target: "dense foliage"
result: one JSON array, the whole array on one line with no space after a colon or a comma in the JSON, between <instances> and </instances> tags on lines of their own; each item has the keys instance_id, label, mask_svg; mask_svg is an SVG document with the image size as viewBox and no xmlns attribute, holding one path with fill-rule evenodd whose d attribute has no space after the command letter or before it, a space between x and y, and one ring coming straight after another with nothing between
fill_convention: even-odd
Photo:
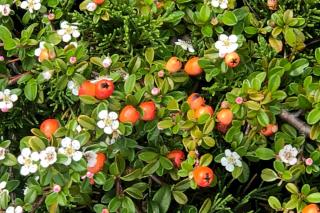
<instances>
[{"instance_id":1,"label":"dense foliage","mask_svg":"<svg viewBox=\"0 0 320 213\"><path fill-rule=\"evenodd\" d=\"M0 0L0 211L13 212L95 212L99 213L116 212L182 212L292 212L315 213L320 202L320 147L320 47L320 11L319 0L213 0L209 1L191 0L84 0Z\"/></svg>"}]
</instances>

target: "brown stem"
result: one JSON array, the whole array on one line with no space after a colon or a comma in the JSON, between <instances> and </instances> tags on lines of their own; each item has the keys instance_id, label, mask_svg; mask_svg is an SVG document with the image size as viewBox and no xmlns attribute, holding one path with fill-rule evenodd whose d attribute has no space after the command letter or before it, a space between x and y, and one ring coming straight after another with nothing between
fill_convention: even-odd
<instances>
[{"instance_id":1,"label":"brown stem","mask_svg":"<svg viewBox=\"0 0 320 213\"><path fill-rule=\"evenodd\" d=\"M251 127L249 123L247 123L245 130L245 135L248 135L250 131Z\"/></svg>"},{"instance_id":2,"label":"brown stem","mask_svg":"<svg viewBox=\"0 0 320 213\"><path fill-rule=\"evenodd\" d=\"M33 204L31 212L32 213L36 212L36 210L40 207L43 202L45 198L45 195L43 195Z\"/></svg>"},{"instance_id":3,"label":"brown stem","mask_svg":"<svg viewBox=\"0 0 320 213\"><path fill-rule=\"evenodd\" d=\"M120 179L118 176L116 179L116 195L118 196L123 194L123 192Z\"/></svg>"},{"instance_id":4,"label":"brown stem","mask_svg":"<svg viewBox=\"0 0 320 213\"><path fill-rule=\"evenodd\" d=\"M156 176L154 175L149 176L151 177L151 179L157 183L162 186L166 184L165 182L164 182Z\"/></svg>"},{"instance_id":5,"label":"brown stem","mask_svg":"<svg viewBox=\"0 0 320 213\"><path fill-rule=\"evenodd\" d=\"M16 84L19 79L26 75L32 73L30 71L20 74L10 77L8 84L8 85L12 85Z\"/></svg>"},{"instance_id":6,"label":"brown stem","mask_svg":"<svg viewBox=\"0 0 320 213\"><path fill-rule=\"evenodd\" d=\"M296 115L285 110L282 110L279 116L281 119L287 122L296 128L299 132L303 134L307 137L310 138L311 127L303 121L299 119Z\"/></svg>"},{"instance_id":7,"label":"brown stem","mask_svg":"<svg viewBox=\"0 0 320 213\"><path fill-rule=\"evenodd\" d=\"M20 60L20 58L16 58L11 60L10 60L6 62L6 64L13 63Z\"/></svg>"}]
</instances>

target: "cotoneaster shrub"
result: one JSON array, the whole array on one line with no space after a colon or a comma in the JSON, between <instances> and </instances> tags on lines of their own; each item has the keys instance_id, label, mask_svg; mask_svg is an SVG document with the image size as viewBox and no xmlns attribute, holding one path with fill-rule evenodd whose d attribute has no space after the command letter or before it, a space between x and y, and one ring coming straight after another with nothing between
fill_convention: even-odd
<instances>
[{"instance_id":1,"label":"cotoneaster shrub","mask_svg":"<svg viewBox=\"0 0 320 213\"><path fill-rule=\"evenodd\" d=\"M87 0L83 1L65 0L0 0L0 210L4 212L95 212L99 213L116 212L182 212L291 212L314 213L319 211L320 195L319 188L320 142L320 50L319 46L320 2L312 0L254 0L250 1L220 0L203 1L193 0L160 1L114 0Z\"/></svg>"}]
</instances>

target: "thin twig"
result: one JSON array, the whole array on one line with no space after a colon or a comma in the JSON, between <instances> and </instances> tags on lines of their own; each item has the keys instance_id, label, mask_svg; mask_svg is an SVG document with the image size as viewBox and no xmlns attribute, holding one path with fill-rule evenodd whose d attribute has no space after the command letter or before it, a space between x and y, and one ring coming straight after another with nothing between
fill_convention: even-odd
<instances>
[{"instance_id":1,"label":"thin twig","mask_svg":"<svg viewBox=\"0 0 320 213\"><path fill-rule=\"evenodd\" d=\"M165 182L164 182L156 176L154 175L149 176L151 177L151 179L157 183L162 186L166 184Z\"/></svg>"},{"instance_id":2,"label":"thin twig","mask_svg":"<svg viewBox=\"0 0 320 213\"><path fill-rule=\"evenodd\" d=\"M250 131L251 126L250 125L248 122L246 125L245 131L245 135L248 135Z\"/></svg>"},{"instance_id":3,"label":"thin twig","mask_svg":"<svg viewBox=\"0 0 320 213\"><path fill-rule=\"evenodd\" d=\"M36 211L40 206L43 202L45 198L45 195L43 195L39 198L41 199L39 199L33 204L31 212L32 213L36 212Z\"/></svg>"},{"instance_id":4,"label":"thin twig","mask_svg":"<svg viewBox=\"0 0 320 213\"><path fill-rule=\"evenodd\" d=\"M14 58L16 59L9 60L5 63L8 64L16 62L20 60L20 58Z\"/></svg>"},{"instance_id":5,"label":"thin twig","mask_svg":"<svg viewBox=\"0 0 320 213\"><path fill-rule=\"evenodd\" d=\"M20 74L10 77L8 84L8 85L12 85L16 84L19 79L26 75L32 73L30 71Z\"/></svg>"},{"instance_id":6,"label":"thin twig","mask_svg":"<svg viewBox=\"0 0 320 213\"><path fill-rule=\"evenodd\" d=\"M279 116L281 119L287 122L296 128L299 132L303 134L307 137L310 138L311 127L303 121L299 119L299 118L295 116L296 115L285 110L282 110Z\"/></svg>"},{"instance_id":7,"label":"thin twig","mask_svg":"<svg viewBox=\"0 0 320 213\"><path fill-rule=\"evenodd\" d=\"M257 172L251 179L244 189L243 192L244 195L248 189L251 185L254 180L257 176Z\"/></svg>"}]
</instances>

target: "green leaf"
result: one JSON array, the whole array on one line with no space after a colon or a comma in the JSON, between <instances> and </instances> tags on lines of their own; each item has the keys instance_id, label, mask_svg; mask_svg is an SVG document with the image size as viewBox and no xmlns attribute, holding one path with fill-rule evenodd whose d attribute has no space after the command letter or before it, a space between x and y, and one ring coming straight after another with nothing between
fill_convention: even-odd
<instances>
[{"instance_id":1,"label":"green leaf","mask_svg":"<svg viewBox=\"0 0 320 213\"><path fill-rule=\"evenodd\" d=\"M131 74L125 82L124 85L124 91L126 95L131 94L134 89L134 88L136 81L136 76L137 75L133 74L132 75Z\"/></svg>"},{"instance_id":2,"label":"green leaf","mask_svg":"<svg viewBox=\"0 0 320 213\"><path fill-rule=\"evenodd\" d=\"M202 155L200 159L199 165L203 166L207 166L212 162L213 158L213 156L211 154L207 153L203 155Z\"/></svg>"},{"instance_id":3,"label":"green leaf","mask_svg":"<svg viewBox=\"0 0 320 213\"><path fill-rule=\"evenodd\" d=\"M274 92L275 91L279 88L281 81L281 79L279 75L271 75L273 76L269 79L268 84L268 89L270 92Z\"/></svg>"},{"instance_id":4,"label":"green leaf","mask_svg":"<svg viewBox=\"0 0 320 213\"><path fill-rule=\"evenodd\" d=\"M130 198L126 196L123 198L122 205L122 207L127 209L127 213L135 213L136 208L134 203L131 198Z\"/></svg>"},{"instance_id":5,"label":"green leaf","mask_svg":"<svg viewBox=\"0 0 320 213\"><path fill-rule=\"evenodd\" d=\"M89 130L95 130L96 126L96 123L94 119L89 117L89 116L84 115L80 115L77 120L78 120L78 123L83 127Z\"/></svg>"},{"instance_id":6,"label":"green leaf","mask_svg":"<svg viewBox=\"0 0 320 213\"><path fill-rule=\"evenodd\" d=\"M143 195L141 191L138 189L134 187L129 187L125 189L124 192L125 192L132 197L136 199L143 199Z\"/></svg>"},{"instance_id":7,"label":"green leaf","mask_svg":"<svg viewBox=\"0 0 320 213\"><path fill-rule=\"evenodd\" d=\"M26 97L29 101L33 101L35 100L37 96L38 88L37 82L34 78L30 79L24 89L24 93Z\"/></svg>"},{"instance_id":8,"label":"green leaf","mask_svg":"<svg viewBox=\"0 0 320 213\"><path fill-rule=\"evenodd\" d=\"M318 64L320 64L320 47L316 49L315 52L315 57L317 61Z\"/></svg>"},{"instance_id":9,"label":"green leaf","mask_svg":"<svg viewBox=\"0 0 320 213\"><path fill-rule=\"evenodd\" d=\"M168 129L166 128L171 128L174 124L172 120L165 120L158 122L158 125L157 126L159 130Z\"/></svg>"},{"instance_id":10,"label":"green leaf","mask_svg":"<svg viewBox=\"0 0 320 213\"><path fill-rule=\"evenodd\" d=\"M268 168L264 169L263 169L261 174L261 178L265 181L267 182L271 182L277 180L278 178L278 176L276 172Z\"/></svg>"},{"instance_id":11,"label":"green leaf","mask_svg":"<svg viewBox=\"0 0 320 213\"><path fill-rule=\"evenodd\" d=\"M249 100L251 101L246 101L244 104L245 106L252 110L256 111L260 110L261 107L260 104L255 101L253 101Z\"/></svg>"},{"instance_id":12,"label":"green leaf","mask_svg":"<svg viewBox=\"0 0 320 213\"><path fill-rule=\"evenodd\" d=\"M201 7L199 15L199 19L201 22L205 22L209 20L211 13L211 11L208 5L206 4L205 4Z\"/></svg>"},{"instance_id":13,"label":"green leaf","mask_svg":"<svg viewBox=\"0 0 320 213\"><path fill-rule=\"evenodd\" d=\"M318 123L316 122L319 122L320 118L320 109L316 108L312 110L310 110L312 111L308 114L307 119L308 124L312 124L311 125Z\"/></svg>"},{"instance_id":14,"label":"green leaf","mask_svg":"<svg viewBox=\"0 0 320 213\"><path fill-rule=\"evenodd\" d=\"M160 164L163 168L167 170L171 170L173 167L173 165L171 161L167 158L166 157L160 156L159 160Z\"/></svg>"},{"instance_id":15,"label":"green leaf","mask_svg":"<svg viewBox=\"0 0 320 213\"><path fill-rule=\"evenodd\" d=\"M203 203L199 211L199 213L209 213L211 208L212 202L210 198L207 198Z\"/></svg>"},{"instance_id":16,"label":"green leaf","mask_svg":"<svg viewBox=\"0 0 320 213\"><path fill-rule=\"evenodd\" d=\"M312 203L320 203L320 193L318 192L314 193L312 193L308 195L305 199L307 202Z\"/></svg>"},{"instance_id":17,"label":"green leaf","mask_svg":"<svg viewBox=\"0 0 320 213\"><path fill-rule=\"evenodd\" d=\"M121 200L117 197L113 197L115 198L111 199L110 203L109 201L108 210L111 212L116 212L121 205Z\"/></svg>"},{"instance_id":18,"label":"green leaf","mask_svg":"<svg viewBox=\"0 0 320 213\"><path fill-rule=\"evenodd\" d=\"M79 96L79 97L82 103L83 102L84 104L91 105L96 104L98 101L95 97L87 95L83 95Z\"/></svg>"},{"instance_id":19,"label":"green leaf","mask_svg":"<svg viewBox=\"0 0 320 213\"><path fill-rule=\"evenodd\" d=\"M85 132L77 135L76 136L74 139L79 141L81 146L85 145L90 139L90 135L89 132Z\"/></svg>"},{"instance_id":20,"label":"green leaf","mask_svg":"<svg viewBox=\"0 0 320 213\"><path fill-rule=\"evenodd\" d=\"M125 181L132 181L139 178L141 175L141 169L139 169L141 168L137 169L126 175L122 177L119 178Z\"/></svg>"},{"instance_id":21,"label":"green leaf","mask_svg":"<svg viewBox=\"0 0 320 213\"><path fill-rule=\"evenodd\" d=\"M275 197L274 196L270 196L268 199L268 204L269 202L270 207L278 211L281 210L281 204L279 200Z\"/></svg>"},{"instance_id":22,"label":"green leaf","mask_svg":"<svg viewBox=\"0 0 320 213\"><path fill-rule=\"evenodd\" d=\"M28 145L32 148L33 151L39 151L44 150L46 146L43 141L39 138L35 136L31 136L33 137L30 137L28 141Z\"/></svg>"},{"instance_id":23,"label":"green leaf","mask_svg":"<svg viewBox=\"0 0 320 213\"><path fill-rule=\"evenodd\" d=\"M5 166L13 166L17 164L17 160L15 156L14 155L10 153L6 153L4 161L3 159L2 162Z\"/></svg>"},{"instance_id":24,"label":"green leaf","mask_svg":"<svg viewBox=\"0 0 320 213\"><path fill-rule=\"evenodd\" d=\"M179 22L184 16L186 14L182 11L176 11L172 13L170 13L170 15L163 19L164 22L168 22L175 23Z\"/></svg>"},{"instance_id":25,"label":"green leaf","mask_svg":"<svg viewBox=\"0 0 320 213\"><path fill-rule=\"evenodd\" d=\"M304 70L309 66L309 61L306 59L302 58L297 60L292 63L290 75L293 76L297 76L303 74Z\"/></svg>"},{"instance_id":26,"label":"green leaf","mask_svg":"<svg viewBox=\"0 0 320 213\"><path fill-rule=\"evenodd\" d=\"M295 184L291 183L287 183L286 186L285 186L288 191L293 194L299 194L299 190L297 186Z\"/></svg>"},{"instance_id":27,"label":"green leaf","mask_svg":"<svg viewBox=\"0 0 320 213\"><path fill-rule=\"evenodd\" d=\"M143 166L142 173L145 175L150 175L154 173L159 167L160 165L159 161L155 161L155 162L147 164L144 168Z\"/></svg>"},{"instance_id":28,"label":"green leaf","mask_svg":"<svg viewBox=\"0 0 320 213\"><path fill-rule=\"evenodd\" d=\"M183 192L179 191L173 191L172 194L177 203L181 204L182 205L186 204L188 202L188 198Z\"/></svg>"},{"instance_id":29,"label":"green leaf","mask_svg":"<svg viewBox=\"0 0 320 213\"><path fill-rule=\"evenodd\" d=\"M264 127L268 125L270 123L269 118L265 111L261 110L257 113L257 119L260 125Z\"/></svg>"},{"instance_id":30,"label":"green leaf","mask_svg":"<svg viewBox=\"0 0 320 213\"><path fill-rule=\"evenodd\" d=\"M145 152L141 152L138 156L139 159L149 163L154 161L158 159L159 158L159 154L154 152L148 151L143 151Z\"/></svg>"},{"instance_id":31,"label":"green leaf","mask_svg":"<svg viewBox=\"0 0 320 213\"><path fill-rule=\"evenodd\" d=\"M15 48L16 48L16 42L13 38L12 40L12 36L11 32L5 27L6 26L0 25L0 40L2 40L4 44L4 49L7 50L11 50Z\"/></svg>"},{"instance_id":32,"label":"green leaf","mask_svg":"<svg viewBox=\"0 0 320 213\"><path fill-rule=\"evenodd\" d=\"M237 24L238 21L236 16L233 12L229 11L227 11L223 14L222 18L222 22L226 25L229 26L233 26Z\"/></svg>"},{"instance_id":33,"label":"green leaf","mask_svg":"<svg viewBox=\"0 0 320 213\"><path fill-rule=\"evenodd\" d=\"M151 65L154 59L154 49L152 48L147 48L145 52L145 57L147 62Z\"/></svg>"},{"instance_id":34,"label":"green leaf","mask_svg":"<svg viewBox=\"0 0 320 213\"><path fill-rule=\"evenodd\" d=\"M286 28L285 28L284 32L285 40L291 47L295 47L297 44L297 38L295 33L294 32L293 28L288 28L290 27Z\"/></svg>"},{"instance_id":35,"label":"green leaf","mask_svg":"<svg viewBox=\"0 0 320 213\"><path fill-rule=\"evenodd\" d=\"M171 192L170 187L166 185L167 186L162 186L154 195L152 200L156 202L157 203L159 207L160 213L166 213L168 211L171 201Z\"/></svg>"},{"instance_id":36,"label":"green leaf","mask_svg":"<svg viewBox=\"0 0 320 213\"><path fill-rule=\"evenodd\" d=\"M268 148L258 148L256 151L256 155L259 159L264 160L269 160L275 158L275 152L272 150Z\"/></svg>"}]
</instances>

